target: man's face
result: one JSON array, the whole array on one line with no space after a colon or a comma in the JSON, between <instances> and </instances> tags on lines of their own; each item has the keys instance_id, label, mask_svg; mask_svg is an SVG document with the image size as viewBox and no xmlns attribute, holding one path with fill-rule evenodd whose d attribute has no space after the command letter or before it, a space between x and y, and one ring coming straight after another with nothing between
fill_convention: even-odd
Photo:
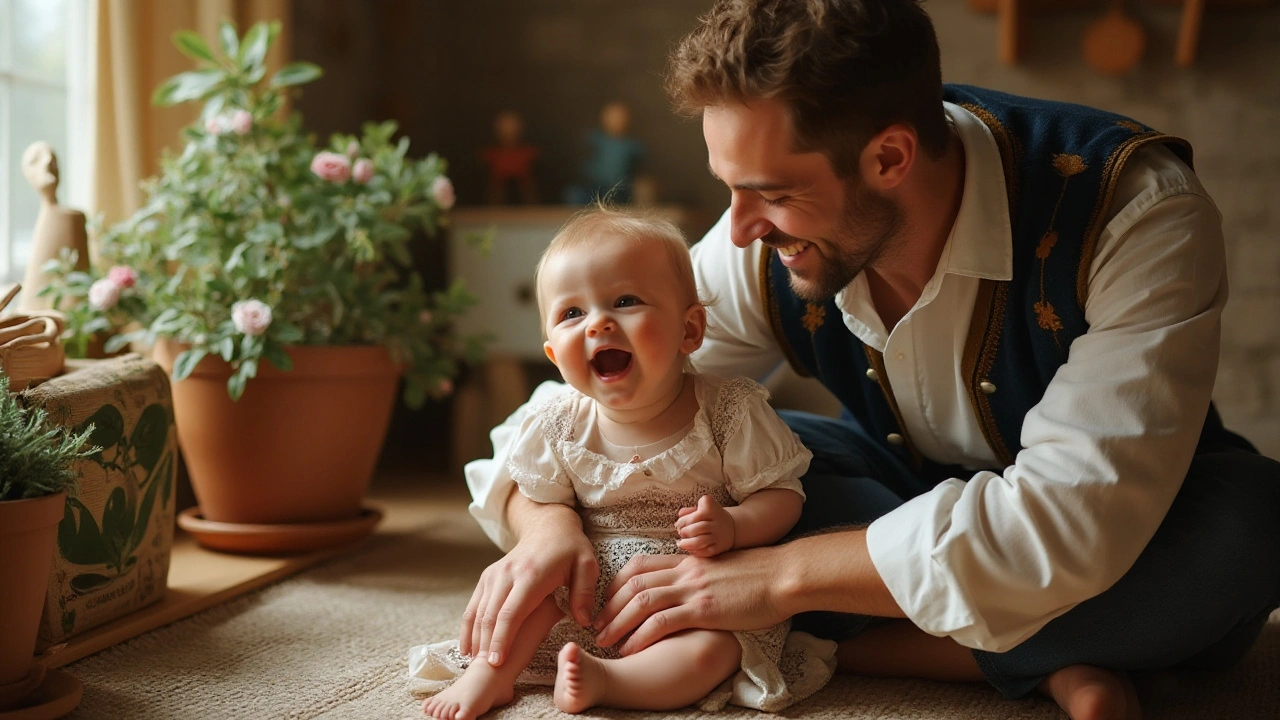
<instances>
[{"instance_id":1,"label":"man's face","mask_svg":"<svg viewBox=\"0 0 1280 720\"><path fill-rule=\"evenodd\" d=\"M705 108L703 122L711 172L731 188L731 240L743 249L758 239L778 254L789 271L793 289L803 300L820 301L830 298L854 279L867 265L875 261L897 235L903 221L897 204L866 187L857 177L842 180L835 173L827 157L819 152L792 152L792 123L784 104L775 100L753 100L749 105L735 104Z\"/></svg>"}]
</instances>

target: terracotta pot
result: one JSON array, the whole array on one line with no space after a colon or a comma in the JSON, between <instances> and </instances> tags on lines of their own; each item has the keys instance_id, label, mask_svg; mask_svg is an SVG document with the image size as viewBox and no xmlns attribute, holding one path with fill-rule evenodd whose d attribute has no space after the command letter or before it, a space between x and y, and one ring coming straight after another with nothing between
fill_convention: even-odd
<instances>
[{"instance_id":1,"label":"terracotta pot","mask_svg":"<svg viewBox=\"0 0 1280 720\"><path fill-rule=\"evenodd\" d=\"M226 386L232 368L220 358L206 355L188 377L171 385L178 437L195 495L205 519L224 523L275 524L336 521L359 516L393 410L401 370L382 346L289 347L294 369L284 373L264 360L239 401L231 401ZM174 361L186 346L162 340L154 347L155 360L171 373Z\"/></svg>"},{"instance_id":2,"label":"terracotta pot","mask_svg":"<svg viewBox=\"0 0 1280 720\"><path fill-rule=\"evenodd\" d=\"M56 530L64 515L67 493L62 493L26 500L0 501L0 639L0 687L24 680L31 668L41 614L44 607L55 550Z\"/></svg>"}]
</instances>

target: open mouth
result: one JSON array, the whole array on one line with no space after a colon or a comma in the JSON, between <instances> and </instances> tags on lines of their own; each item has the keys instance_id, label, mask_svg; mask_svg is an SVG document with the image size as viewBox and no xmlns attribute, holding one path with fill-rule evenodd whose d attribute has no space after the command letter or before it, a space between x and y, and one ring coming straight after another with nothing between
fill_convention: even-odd
<instances>
[{"instance_id":1,"label":"open mouth","mask_svg":"<svg viewBox=\"0 0 1280 720\"><path fill-rule=\"evenodd\" d=\"M614 348L607 348L596 353L592 358L590 363L595 372L603 379L608 379L620 376L626 372L630 365L632 354L623 350Z\"/></svg>"}]
</instances>

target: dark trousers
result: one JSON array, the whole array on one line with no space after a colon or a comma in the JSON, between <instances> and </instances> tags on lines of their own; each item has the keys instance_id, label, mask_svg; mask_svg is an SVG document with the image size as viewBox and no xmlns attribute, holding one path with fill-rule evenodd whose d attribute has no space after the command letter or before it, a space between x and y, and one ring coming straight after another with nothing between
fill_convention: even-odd
<instances>
[{"instance_id":1,"label":"dark trousers","mask_svg":"<svg viewBox=\"0 0 1280 720\"><path fill-rule=\"evenodd\" d=\"M972 651L988 681L1007 697L1021 697L1034 689L1048 674L1070 665L1086 664L1114 670L1152 670L1170 668L1218 669L1237 661L1256 640L1270 613L1280 605L1280 462L1239 448L1226 447L1196 454L1183 485L1156 534L1130 570L1110 588L1057 618L1007 653ZM808 473L802 479L807 498L795 535L835 526L868 523L946 478L917 474L863 431L855 422L786 411L781 416L815 455ZM794 619L794 628L839 641L854 636L872 620L865 617L832 613L806 613Z\"/></svg>"}]
</instances>

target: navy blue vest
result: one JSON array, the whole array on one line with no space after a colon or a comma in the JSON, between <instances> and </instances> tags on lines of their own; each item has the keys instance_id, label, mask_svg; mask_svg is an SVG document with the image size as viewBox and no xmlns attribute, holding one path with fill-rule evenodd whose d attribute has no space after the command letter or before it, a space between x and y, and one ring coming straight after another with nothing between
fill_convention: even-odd
<instances>
[{"instance_id":1,"label":"navy blue vest","mask_svg":"<svg viewBox=\"0 0 1280 720\"><path fill-rule=\"evenodd\" d=\"M962 361L962 372L974 412L1000 468L1014 463L1025 414L1039 402L1056 370L1066 361L1070 342L1087 331L1084 310L1089 270L1119 175L1132 153L1151 143L1163 143L1190 166L1193 158L1189 144L1124 117L1081 106L1024 98L969 86L946 85L943 98L972 112L988 126L997 142L1003 164L1012 227L1013 273L1012 281L981 280ZM793 367L801 374L818 378L865 429L921 471L939 468L917 452L904 428L880 353L860 342L844 325L834 299L812 304L796 297L776 253L762 253L761 285L773 330ZM1225 430L1211 405L1202 438L1248 448L1243 440Z\"/></svg>"}]
</instances>

